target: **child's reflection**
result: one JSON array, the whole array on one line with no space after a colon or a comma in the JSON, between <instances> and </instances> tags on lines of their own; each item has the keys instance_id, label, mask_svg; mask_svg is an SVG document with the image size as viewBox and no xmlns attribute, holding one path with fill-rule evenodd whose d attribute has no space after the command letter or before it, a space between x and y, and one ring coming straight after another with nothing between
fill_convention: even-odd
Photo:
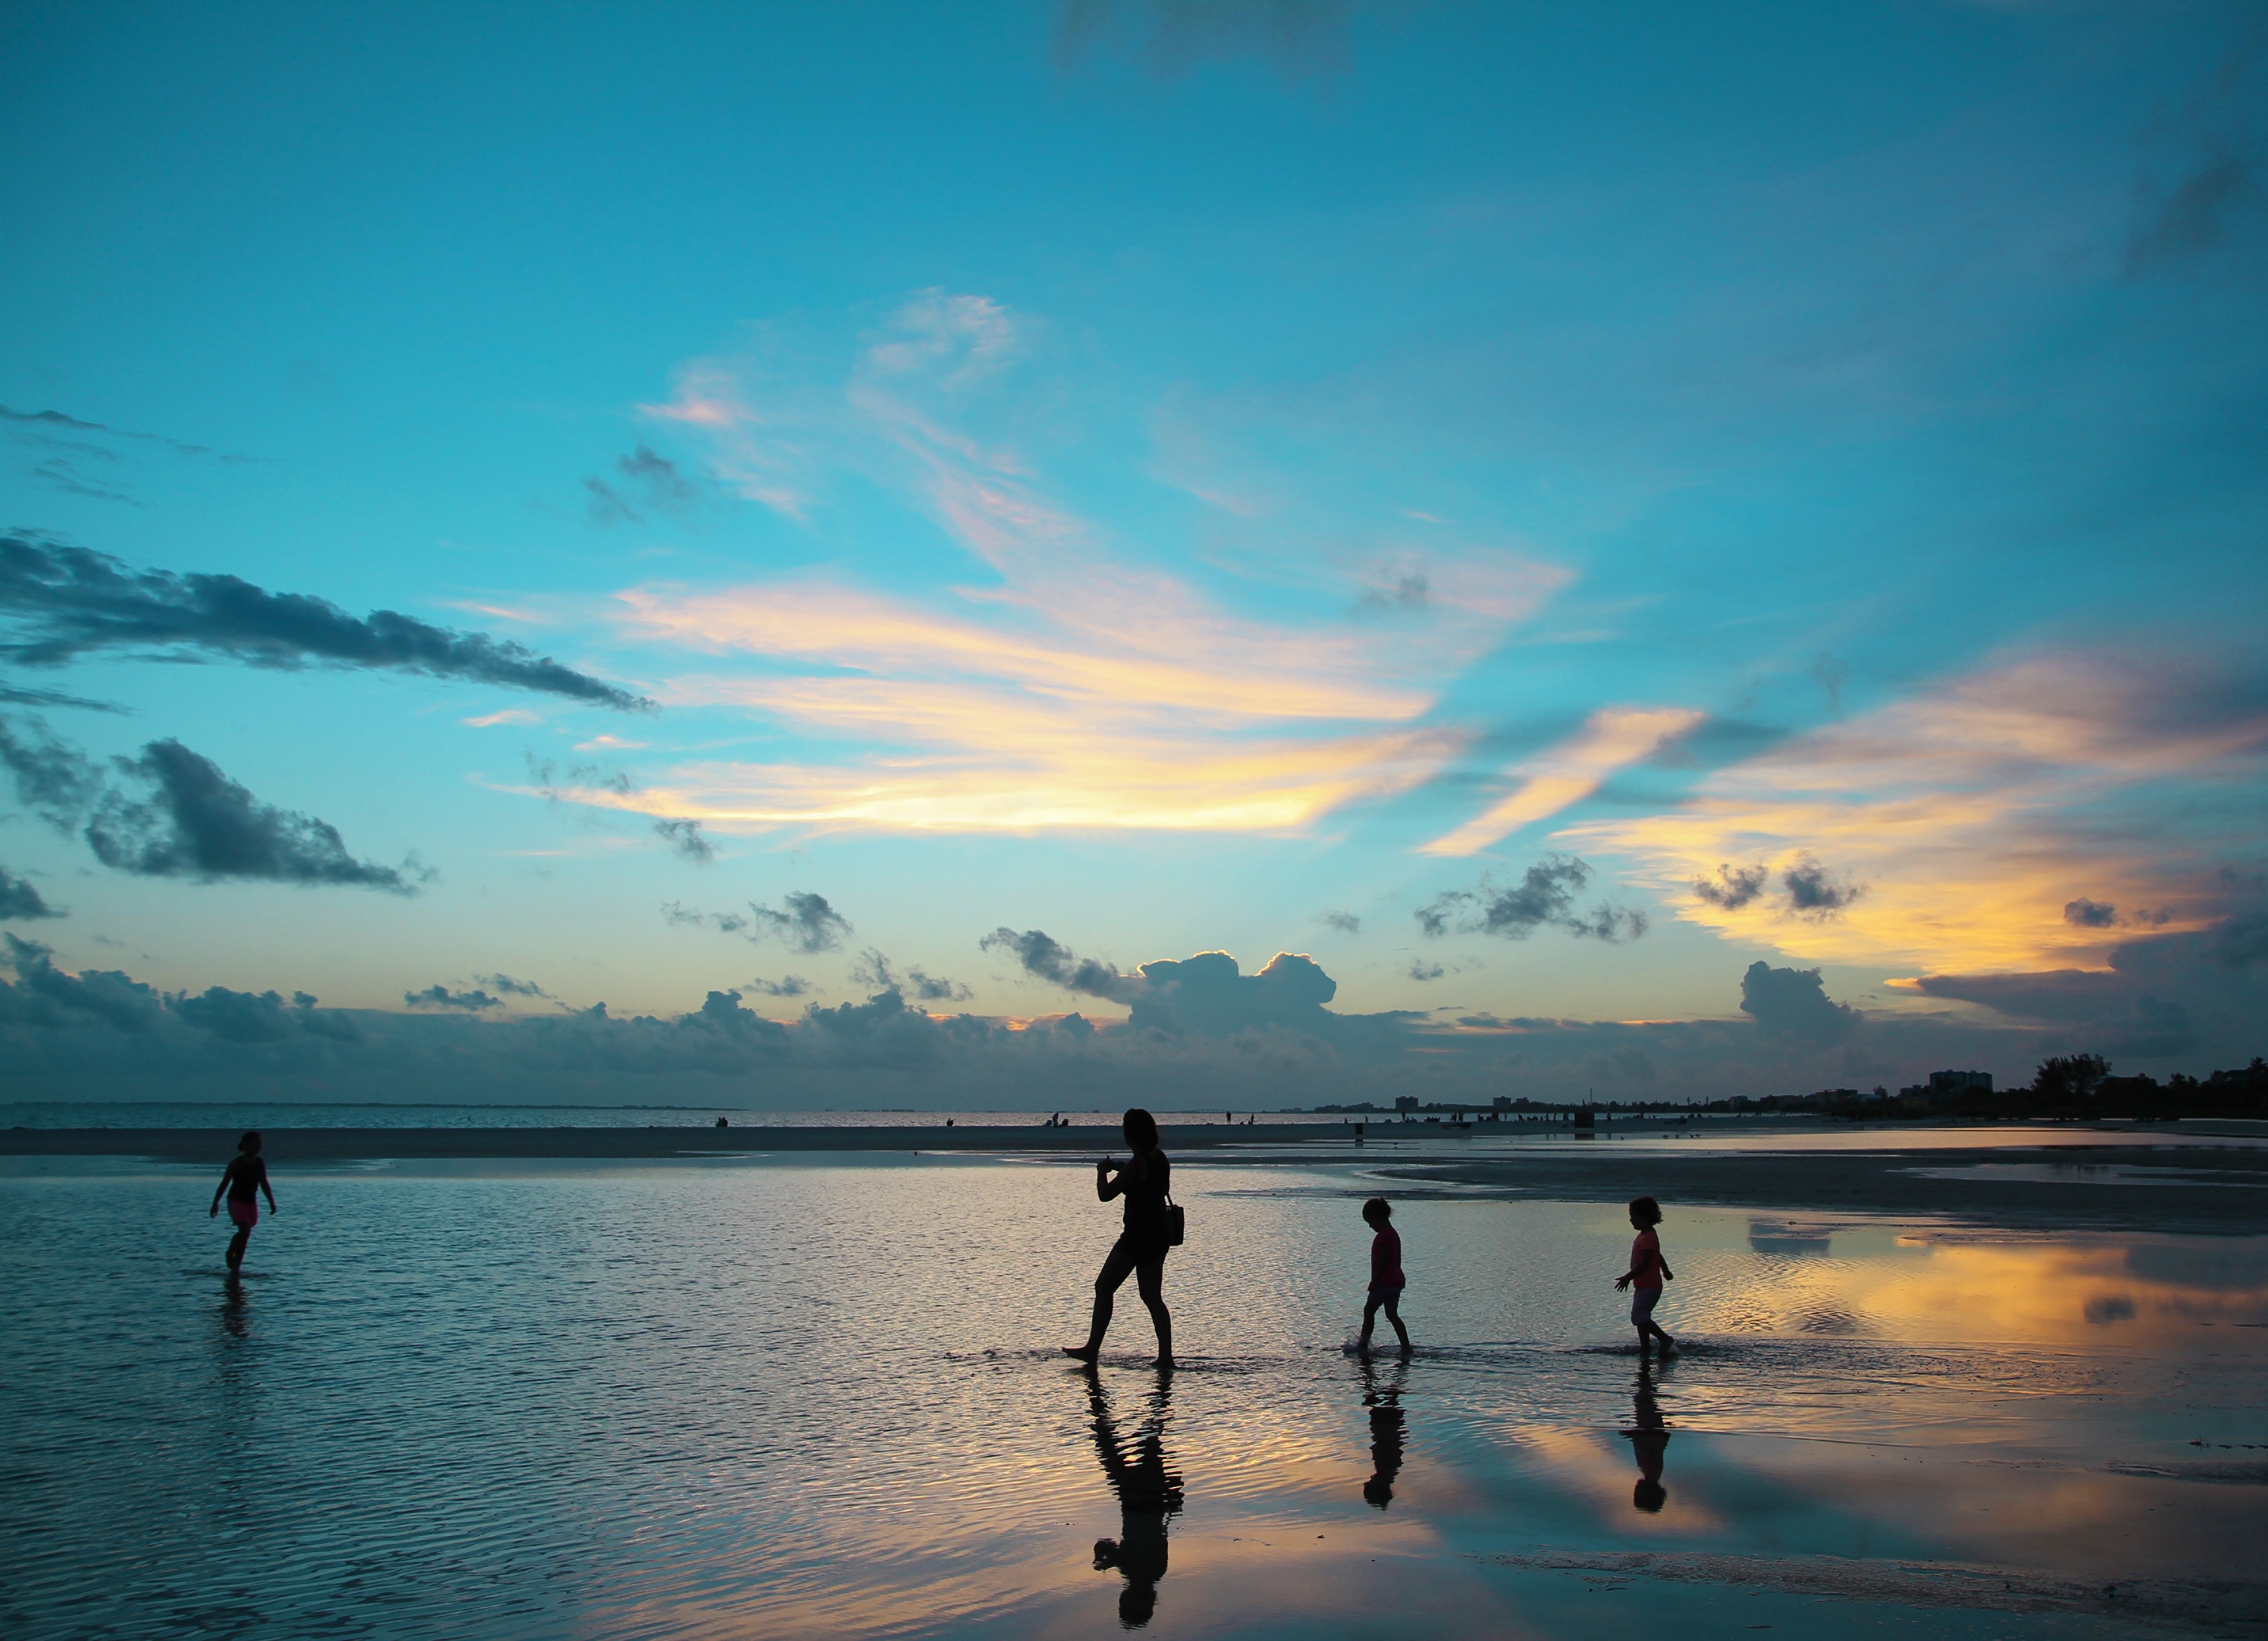
<instances>
[{"instance_id":1,"label":"child's reflection","mask_svg":"<svg viewBox=\"0 0 2268 1641\"><path fill-rule=\"evenodd\" d=\"M1141 1424L1130 1439L1120 1437L1099 1372L1090 1365L1086 1371L1097 1453L1123 1513L1120 1538L1098 1540L1093 1550L1096 1570L1118 1569L1126 1581L1119 1600L1120 1620L1129 1630L1146 1624L1155 1610L1158 1585L1167 1568L1167 1520L1182 1508L1182 1477L1169 1468L1161 1438L1170 1409L1172 1370L1160 1369Z\"/></svg>"},{"instance_id":2,"label":"child's reflection","mask_svg":"<svg viewBox=\"0 0 2268 1641\"><path fill-rule=\"evenodd\" d=\"M1641 1358L1633 1391L1634 1425L1622 1433L1631 1441L1640 1475L1633 1489L1633 1506L1643 1512L1658 1513L1666 1503L1667 1493L1661 1481L1666 1447L1669 1436L1655 1397L1651 1363Z\"/></svg>"},{"instance_id":3,"label":"child's reflection","mask_svg":"<svg viewBox=\"0 0 2268 1641\"><path fill-rule=\"evenodd\" d=\"M1406 1385L1410 1365L1406 1358L1397 1363L1382 1387L1375 1365L1366 1358L1362 1363L1365 1406L1369 1409L1374 1474L1362 1485L1364 1500L1383 1511L1388 1507L1393 1497L1393 1484L1404 1459L1406 1419L1399 1400Z\"/></svg>"}]
</instances>

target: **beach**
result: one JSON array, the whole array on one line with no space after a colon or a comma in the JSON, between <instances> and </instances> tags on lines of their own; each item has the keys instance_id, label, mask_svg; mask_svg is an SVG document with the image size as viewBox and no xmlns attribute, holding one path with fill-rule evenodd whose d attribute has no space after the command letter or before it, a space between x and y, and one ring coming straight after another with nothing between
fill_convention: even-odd
<instances>
[{"instance_id":1,"label":"beach","mask_svg":"<svg viewBox=\"0 0 2268 1641\"><path fill-rule=\"evenodd\" d=\"M28 1636L241 1632L401 1636L1084 1635L1128 1625L1162 1636L1591 1635L1610 1622L1698 1634L2267 1634L2268 1597L2250 1566L2268 1518L2268 1235L2242 1142L2086 1145L2087 1166L2193 1168L2196 1177L1937 1178L2069 1160L2011 1143L1703 1157L1665 1138L1457 1159L1454 1138L1180 1146L1175 1187L1192 1228L1167 1269L1182 1364L1161 1375L1130 1288L1095 1373L1063 1360L1115 1224L1079 1153L1020 1148L724 1149L682 1128L673 1155L563 1153L536 1141L337 1140L328 1160L271 1151L283 1213L264 1218L233 1288L204 1207L219 1160L154 1161L199 1134L144 1151L30 1154L22 1130L7 1136L0 1209L23 1263L16 1317L40 1348L8 1353L7 1628ZM1661 1313L1684 1346L1666 1367L1639 1363L1610 1282L1629 1249L1614 1180L1636 1176L1664 1198L1675 1281ZM1413 1358L1350 1353L1368 1249L1357 1204L1387 1193L1405 1239ZM2129 1224L2164 1192L2215 1199L2187 1231ZM636 1153L660 1144L637 1129L606 1132Z\"/></svg>"}]
</instances>

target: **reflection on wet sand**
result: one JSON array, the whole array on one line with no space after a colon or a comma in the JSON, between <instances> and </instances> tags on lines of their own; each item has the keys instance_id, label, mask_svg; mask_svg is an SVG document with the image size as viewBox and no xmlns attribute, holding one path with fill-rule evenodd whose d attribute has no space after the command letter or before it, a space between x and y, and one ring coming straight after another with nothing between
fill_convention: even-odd
<instances>
[{"instance_id":1,"label":"reflection on wet sand","mask_svg":"<svg viewBox=\"0 0 2268 1641\"><path fill-rule=\"evenodd\" d=\"M1400 1401L1408 1380L1410 1363L1405 1357L1397 1363L1386 1384L1381 1387L1375 1365L1366 1358L1362 1364L1365 1406L1368 1410L1373 1472L1362 1487L1364 1500L1382 1511L1388 1508L1393 1498L1393 1484L1402 1467L1405 1453L1406 1417Z\"/></svg>"},{"instance_id":2,"label":"reflection on wet sand","mask_svg":"<svg viewBox=\"0 0 2268 1641\"><path fill-rule=\"evenodd\" d=\"M1094 1548L1094 1564L1098 1571L1116 1568L1125 1578L1118 1605L1121 1622L1129 1629L1146 1625L1155 1611L1158 1585L1167 1570L1167 1523L1183 1505L1181 1475L1169 1467L1162 1439L1169 1415L1174 1371L1160 1368L1140 1422L1130 1437L1121 1435L1099 1372L1091 1365L1085 1370L1097 1454L1122 1511L1120 1538L1098 1540Z\"/></svg>"},{"instance_id":3,"label":"reflection on wet sand","mask_svg":"<svg viewBox=\"0 0 2268 1641\"><path fill-rule=\"evenodd\" d=\"M1633 1507L1646 1513L1660 1513L1668 1497L1661 1478L1669 1435L1657 1402L1651 1361L1640 1357L1633 1392L1633 1425L1623 1433L1631 1443L1640 1475L1632 1490Z\"/></svg>"}]
</instances>

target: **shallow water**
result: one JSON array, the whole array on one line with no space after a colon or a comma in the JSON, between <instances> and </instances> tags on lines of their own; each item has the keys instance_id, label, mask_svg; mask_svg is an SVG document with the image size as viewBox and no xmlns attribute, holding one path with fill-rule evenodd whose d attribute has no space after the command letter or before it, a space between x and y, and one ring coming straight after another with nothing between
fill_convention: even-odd
<instances>
[{"instance_id":1,"label":"shallow water","mask_svg":"<svg viewBox=\"0 0 2268 1641\"><path fill-rule=\"evenodd\" d=\"M1641 1371L1611 1287L1631 1233L1601 1205L1426 1196L1401 1205L1416 1358L1362 1363L1346 1352L1366 1269L1356 1166L1296 1170L1189 1159L1175 1169L1192 1240L1168 1264L1183 1367L1160 1378L1130 1284L1101 1372L1086 1376L1051 1352L1080 1332L1086 1286L1114 1229L1077 1166L912 1157L605 1166L500 1162L284 1172L238 1291L223 1284L210 1174L136 1165L22 1160L0 1175L0 1224L18 1262L0 1384L6 1417L0 1622L11 1635L470 1636L1089 1635L1131 1622L1157 1635L1573 1635L1673 1619L1681 1633L2131 1634L2135 1618L2219 1634L2263 1634L2256 1556L2268 1523L2268 1238L2021 1237L1859 1219L1673 1209L1664 1240L1677 1274L1660 1315L1688 1347L1669 1366Z\"/></svg>"}]
</instances>

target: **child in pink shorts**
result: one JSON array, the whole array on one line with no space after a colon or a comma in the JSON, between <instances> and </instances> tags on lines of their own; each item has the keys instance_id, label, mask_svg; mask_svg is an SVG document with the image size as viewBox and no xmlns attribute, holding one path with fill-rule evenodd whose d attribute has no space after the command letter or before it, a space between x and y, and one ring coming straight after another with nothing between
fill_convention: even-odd
<instances>
[{"instance_id":1,"label":"child in pink shorts","mask_svg":"<svg viewBox=\"0 0 2268 1641\"><path fill-rule=\"evenodd\" d=\"M258 1221L257 1194L265 1191L271 1215L278 1211L261 1152L262 1137L257 1130L246 1132L239 1140L239 1153L227 1166L210 1207L209 1217L217 1217L223 1195L226 1194L230 1216L237 1229L225 1254L228 1270L232 1277L239 1273L251 1232Z\"/></svg>"},{"instance_id":2,"label":"child in pink shorts","mask_svg":"<svg viewBox=\"0 0 2268 1641\"><path fill-rule=\"evenodd\" d=\"M1632 1199L1628 1205L1630 1222L1638 1233L1633 1243L1630 1269L1615 1280L1617 1291L1628 1289L1633 1292L1630 1320L1637 1329L1641 1357L1646 1354L1651 1340L1658 1339L1665 1354L1675 1348L1675 1340L1653 1320L1653 1312L1660 1298L1665 1280L1675 1278L1664 1261L1656 1229L1664 1217L1655 1199L1649 1196Z\"/></svg>"}]
</instances>

